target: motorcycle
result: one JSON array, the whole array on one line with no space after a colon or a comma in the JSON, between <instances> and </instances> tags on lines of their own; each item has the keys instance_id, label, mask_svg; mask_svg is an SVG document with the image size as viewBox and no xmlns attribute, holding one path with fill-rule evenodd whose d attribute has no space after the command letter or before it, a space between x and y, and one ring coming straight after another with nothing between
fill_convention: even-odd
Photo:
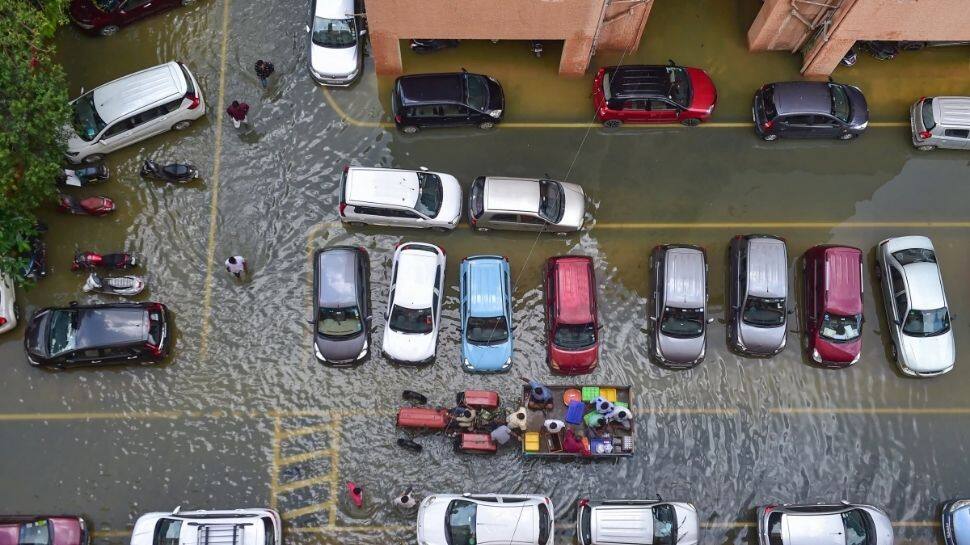
<instances>
[{"instance_id":1,"label":"motorcycle","mask_svg":"<svg viewBox=\"0 0 970 545\"><path fill-rule=\"evenodd\" d=\"M873 57L878 60L890 60L896 57L900 50L899 44L897 42L887 41L864 41L859 42L862 48Z\"/></svg>"},{"instance_id":2,"label":"motorcycle","mask_svg":"<svg viewBox=\"0 0 970 545\"><path fill-rule=\"evenodd\" d=\"M530 49L533 55L537 58L541 58L543 51L543 45L541 41L536 40L532 40L530 43Z\"/></svg>"},{"instance_id":3,"label":"motorcycle","mask_svg":"<svg viewBox=\"0 0 970 545\"><path fill-rule=\"evenodd\" d=\"M109 177L109 171L104 164L79 167L75 169L64 169L62 174L58 177L57 181L59 185L71 187L82 187L89 184L107 180Z\"/></svg>"},{"instance_id":4,"label":"motorcycle","mask_svg":"<svg viewBox=\"0 0 970 545\"><path fill-rule=\"evenodd\" d=\"M59 197L58 209L63 212L80 215L102 216L114 211L116 207L114 202L109 198L100 196L78 199L70 195L62 194Z\"/></svg>"},{"instance_id":5,"label":"motorcycle","mask_svg":"<svg viewBox=\"0 0 970 545\"><path fill-rule=\"evenodd\" d=\"M77 271L81 269L91 270L97 268L120 269L127 269L137 267L138 263L135 256L125 252L106 254L101 254L89 251L76 254L71 266L71 271Z\"/></svg>"},{"instance_id":6,"label":"motorcycle","mask_svg":"<svg viewBox=\"0 0 970 545\"><path fill-rule=\"evenodd\" d=\"M458 47L460 40L440 39L411 39L410 46L413 52L421 54L433 52L449 48Z\"/></svg>"},{"instance_id":7,"label":"motorcycle","mask_svg":"<svg viewBox=\"0 0 970 545\"><path fill-rule=\"evenodd\" d=\"M841 60L841 64L845 66L850 67L856 64L858 57L855 47L852 47L845 55Z\"/></svg>"},{"instance_id":8,"label":"motorcycle","mask_svg":"<svg viewBox=\"0 0 970 545\"><path fill-rule=\"evenodd\" d=\"M47 226L39 222L36 226L37 234L31 237L29 241L30 248L26 255L28 259L28 263L21 271L22 276L26 279L35 281L47 276L47 248L40 236L41 233L46 232Z\"/></svg>"},{"instance_id":9,"label":"motorcycle","mask_svg":"<svg viewBox=\"0 0 970 545\"><path fill-rule=\"evenodd\" d=\"M198 179L198 171L196 167L190 164L174 163L173 164L161 165L151 159L146 159L143 164L140 173L142 177L162 181L183 183Z\"/></svg>"},{"instance_id":10,"label":"motorcycle","mask_svg":"<svg viewBox=\"0 0 970 545\"><path fill-rule=\"evenodd\" d=\"M96 272L91 272L82 288L84 292L95 292L126 297L134 296L143 291L146 285L145 279L139 276L131 275L116 277L101 277Z\"/></svg>"}]
</instances>

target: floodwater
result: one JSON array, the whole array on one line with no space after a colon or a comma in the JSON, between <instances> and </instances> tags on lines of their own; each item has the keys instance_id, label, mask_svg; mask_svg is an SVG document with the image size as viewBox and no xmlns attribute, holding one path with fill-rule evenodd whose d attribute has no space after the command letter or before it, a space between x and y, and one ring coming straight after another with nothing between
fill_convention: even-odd
<instances>
[{"instance_id":1,"label":"floodwater","mask_svg":"<svg viewBox=\"0 0 970 545\"><path fill-rule=\"evenodd\" d=\"M303 2L210 1L131 26L109 39L92 39L65 28L58 43L72 85L71 94L135 70L178 58L200 79L210 114L182 133L160 136L110 155L111 181L80 194L105 194L118 201L119 212L101 219L48 215L51 274L19 297L25 316L46 305L105 300L80 293L83 277L68 270L74 250L129 251L142 255L151 290L143 297L169 305L177 328L174 356L164 365L51 373L30 368L22 356L23 326L0 339L4 394L0 399L0 512L84 513L101 541L121 542L137 515L152 510L273 505L285 515L288 542L368 543L413 541L412 521L390 509L389 499L411 484L417 492L506 492L547 494L557 506L561 540L571 540L575 500L582 497L663 498L693 501L701 514L703 543L755 543L753 508L769 502L850 500L884 507L895 522L899 541L938 542L938 502L970 491L965 462L970 443L965 361L943 379L904 379L890 362L881 299L867 271L863 360L849 370L825 371L807 365L794 320L787 351L769 360L740 358L725 349L723 319L712 325L707 360L697 369L673 373L648 362L645 307L648 252L659 242L703 244L710 258L711 311L723 317L726 243L736 233L765 231L786 237L793 258L817 243L841 243L864 248L871 266L875 243L894 234L927 234L937 246L953 312L958 354L970 353L967 313L968 154L914 151L909 141L904 105L924 94L953 92L967 81L966 51L926 51L883 64L867 59L835 77L872 86L873 118L888 122L854 142L760 142L748 127L590 129L558 126L428 131L408 138L380 125L388 81L378 81L368 58L366 76L352 88L324 93L307 75ZM493 458L455 455L444 437L424 436L421 455L397 449L392 416L403 388L419 390L443 405L464 388L496 388L507 400L518 393L521 375L564 384L545 368L540 270L546 258L570 252L595 257L603 340L600 367L583 382L629 384L635 389L639 431L636 456L614 463L524 461L512 448ZM332 244L362 245L371 255L376 344L380 344L392 248L401 240L427 240L448 250L447 292L437 362L424 370L392 367L376 355L357 369L332 370L315 363L310 343L310 252ZM549 176L582 184L588 196L588 227L568 237L471 231L464 226L449 234L383 229L345 229L336 219L338 174L344 164L433 169L455 174L465 187L478 175ZM658 1L637 59L708 66L722 92L716 121L745 121L751 92L764 81L797 77L798 59L783 53L746 56L742 39L758 3L709 0L686 9ZM555 44L537 61L524 44L484 42L421 58L405 55L406 70L470 68L499 75L510 96L509 123L587 122L588 80L557 79ZM457 271L460 258L473 254L506 254L512 263L517 328L513 370L508 375L476 377L458 369ZM136 175L141 159L146 157L199 164L204 181L179 187L144 181ZM241 99L251 104L251 127L237 132L218 112L223 36L225 40L224 102ZM247 256L253 272L241 285L227 276L220 262L233 253ZM348 507L341 491L349 480L364 484L369 504L361 512ZM274 61L278 76L264 92L250 70L257 57ZM902 74L925 58L924 89ZM698 31L675 33L680 16ZM346 122L334 104L356 121Z\"/></svg>"}]
</instances>

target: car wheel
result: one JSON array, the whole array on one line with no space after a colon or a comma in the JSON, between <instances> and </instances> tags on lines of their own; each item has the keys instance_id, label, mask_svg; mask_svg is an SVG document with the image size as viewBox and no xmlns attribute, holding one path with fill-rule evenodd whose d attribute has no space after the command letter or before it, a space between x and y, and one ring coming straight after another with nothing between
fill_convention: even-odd
<instances>
[{"instance_id":1,"label":"car wheel","mask_svg":"<svg viewBox=\"0 0 970 545\"><path fill-rule=\"evenodd\" d=\"M611 119L603 122L603 126L607 128L613 129L621 127L624 123L618 119Z\"/></svg>"},{"instance_id":2,"label":"car wheel","mask_svg":"<svg viewBox=\"0 0 970 545\"><path fill-rule=\"evenodd\" d=\"M684 119L681 123L686 126L690 127L694 127L699 125L700 124L700 120L696 118L690 118L686 119Z\"/></svg>"},{"instance_id":3,"label":"car wheel","mask_svg":"<svg viewBox=\"0 0 970 545\"><path fill-rule=\"evenodd\" d=\"M401 127L401 131L406 134L414 134L418 132L419 130L417 126L414 126L409 125Z\"/></svg>"},{"instance_id":4,"label":"car wheel","mask_svg":"<svg viewBox=\"0 0 970 545\"><path fill-rule=\"evenodd\" d=\"M82 160L86 163L97 163L102 161L104 157L102 154L92 154L87 156Z\"/></svg>"},{"instance_id":5,"label":"car wheel","mask_svg":"<svg viewBox=\"0 0 970 545\"><path fill-rule=\"evenodd\" d=\"M488 130L492 129L495 125L494 122L488 121L483 121L478 124L478 128L484 130Z\"/></svg>"},{"instance_id":6,"label":"car wheel","mask_svg":"<svg viewBox=\"0 0 970 545\"><path fill-rule=\"evenodd\" d=\"M442 227L434 227L433 230L440 233L447 233L451 230L450 229Z\"/></svg>"},{"instance_id":7,"label":"car wheel","mask_svg":"<svg viewBox=\"0 0 970 545\"><path fill-rule=\"evenodd\" d=\"M763 140L766 141L774 141L778 139L778 135L776 134L767 134L762 136Z\"/></svg>"},{"instance_id":8,"label":"car wheel","mask_svg":"<svg viewBox=\"0 0 970 545\"><path fill-rule=\"evenodd\" d=\"M932 145L922 145L917 147L918 150L923 151L932 151L936 149L936 146Z\"/></svg>"},{"instance_id":9,"label":"car wheel","mask_svg":"<svg viewBox=\"0 0 970 545\"><path fill-rule=\"evenodd\" d=\"M346 222L350 227L357 228L362 228L366 225L364 223L355 221L350 221Z\"/></svg>"},{"instance_id":10,"label":"car wheel","mask_svg":"<svg viewBox=\"0 0 970 545\"><path fill-rule=\"evenodd\" d=\"M841 140L850 140L856 137L856 135L852 133L844 133L839 136L840 141Z\"/></svg>"},{"instance_id":11,"label":"car wheel","mask_svg":"<svg viewBox=\"0 0 970 545\"><path fill-rule=\"evenodd\" d=\"M115 34L119 31L119 27L116 25L110 25L103 27L99 31L100 36L110 36Z\"/></svg>"},{"instance_id":12,"label":"car wheel","mask_svg":"<svg viewBox=\"0 0 970 545\"><path fill-rule=\"evenodd\" d=\"M188 128L191 123L187 120L182 120L173 125L172 128L173 130L180 131L185 129Z\"/></svg>"},{"instance_id":13,"label":"car wheel","mask_svg":"<svg viewBox=\"0 0 970 545\"><path fill-rule=\"evenodd\" d=\"M485 227L477 227L474 229L478 232L485 232L489 231L489 229Z\"/></svg>"}]
</instances>

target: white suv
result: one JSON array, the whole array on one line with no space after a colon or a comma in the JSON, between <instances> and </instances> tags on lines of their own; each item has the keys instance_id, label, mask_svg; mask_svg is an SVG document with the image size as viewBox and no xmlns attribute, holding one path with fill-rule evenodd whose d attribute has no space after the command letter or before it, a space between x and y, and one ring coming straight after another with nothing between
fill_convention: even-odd
<instances>
[{"instance_id":1,"label":"white suv","mask_svg":"<svg viewBox=\"0 0 970 545\"><path fill-rule=\"evenodd\" d=\"M444 251L432 244L417 242L399 244L393 256L392 273L382 348L384 355L395 362L406 364L428 364L434 359L441 314L442 297L446 259Z\"/></svg>"},{"instance_id":2,"label":"white suv","mask_svg":"<svg viewBox=\"0 0 970 545\"><path fill-rule=\"evenodd\" d=\"M697 513L693 504L682 502L668 502L660 500L596 500L582 499L578 501L577 518L577 536L580 545L697 545L699 535L699 526Z\"/></svg>"},{"instance_id":3,"label":"white suv","mask_svg":"<svg viewBox=\"0 0 970 545\"><path fill-rule=\"evenodd\" d=\"M341 199L339 207L340 220L354 226L367 224L399 227L430 228L446 231L454 229L460 218L462 202L461 188L456 178L447 174L422 170L417 171L381 168L345 167L340 186Z\"/></svg>"},{"instance_id":4,"label":"white suv","mask_svg":"<svg viewBox=\"0 0 970 545\"><path fill-rule=\"evenodd\" d=\"M886 314L893 341L892 350L900 370L907 376L928 377L944 374L953 368L955 360L955 343L941 274L933 245L929 238L921 236L905 236L885 240L879 243L877 250L877 276L881 281Z\"/></svg>"},{"instance_id":5,"label":"white suv","mask_svg":"<svg viewBox=\"0 0 970 545\"><path fill-rule=\"evenodd\" d=\"M100 161L108 153L169 130L184 130L194 120L204 116L206 108L198 83L185 65L173 61L128 75L97 87L72 101L73 122L70 128L66 155L68 160L75 163Z\"/></svg>"},{"instance_id":6,"label":"white suv","mask_svg":"<svg viewBox=\"0 0 970 545\"><path fill-rule=\"evenodd\" d=\"M4 273L0 273L0 334L5 333L13 329L17 326L17 313L15 305L16 302L14 285L10 277Z\"/></svg>"},{"instance_id":7,"label":"white suv","mask_svg":"<svg viewBox=\"0 0 970 545\"><path fill-rule=\"evenodd\" d=\"M181 512L179 507L170 513L156 512L144 514L137 520L132 531L131 545L281 545L281 521L279 515L275 510L262 508Z\"/></svg>"},{"instance_id":8,"label":"white suv","mask_svg":"<svg viewBox=\"0 0 970 545\"><path fill-rule=\"evenodd\" d=\"M486 545L554 545L554 508L549 498L537 495L474 494L436 494L425 498L420 505L417 517L417 538L419 545L465 545L469 544Z\"/></svg>"}]
</instances>

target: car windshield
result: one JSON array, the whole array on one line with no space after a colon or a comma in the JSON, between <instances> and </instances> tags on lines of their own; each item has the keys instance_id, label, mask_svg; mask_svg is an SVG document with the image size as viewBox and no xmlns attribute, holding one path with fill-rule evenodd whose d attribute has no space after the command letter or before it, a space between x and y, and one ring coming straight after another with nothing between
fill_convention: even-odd
<instances>
[{"instance_id":1,"label":"car windshield","mask_svg":"<svg viewBox=\"0 0 970 545\"><path fill-rule=\"evenodd\" d=\"M666 307L663 312L662 318L660 324L661 332L665 335L678 338L689 338L696 337L702 334L704 329L704 316L703 309L691 309L670 307Z\"/></svg>"},{"instance_id":2,"label":"car windshield","mask_svg":"<svg viewBox=\"0 0 970 545\"><path fill-rule=\"evenodd\" d=\"M357 39L354 20L353 18L343 19L328 19L315 16L311 37L313 43L318 46L330 48L346 48L356 45Z\"/></svg>"},{"instance_id":3,"label":"car windshield","mask_svg":"<svg viewBox=\"0 0 970 545\"><path fill-rule=\"evenodd\" d=\"M486 345L504 342L508 339L509 333L507 319L503 316L489 318L471 317L468 318L466 328L468 341L474 344L482 344Z\"/></svg>"},{"instance_id":4,"label":"car windshield","mask_svg":"<svg viewBox=\"0 0 970 545\"><path fill-rule=\"evenodd\" d=\"M654 519L654 537L652 545L673 545L676 538L677 528L677 522L674 507L668 504L654 506L652 510Z\"/></svg>"},{"instance_id":5,"label":"car windshield","mask_svg":"<svg viewBox=\"0 0 970 545\"><path fill-rule=\"evenodd\" d=\"M674 102L682 106L689 106L691 91L689 77L686 69L679 67L667 67L670 83L669 98Z\"/></svg>"},{"instance_id":6,"label":"car windshield","mask_svg":"<svg viewBox=\"0 0 970 545\"><path fill-rule=\"evenodd\" d=\"M182 521L173 519L163 518L158 523L155 530L153 545L179 545Z\"/></svg>"},{"instance_id":7,"label":"car windshield","mask_svg":"<svg viewBox=\"0 0 970 545\"><path fill-rule=\"evenodd\" d=\"M561 220L564 212L565 201L562 187L558 182L549 180L540 180L540 194L539 215L549 222L556 223Z\"/></svg>"},{"instance_id":8,"label":"car windshield","mask_svg":"<svg viewBox=\"0 0 970 545\"><path fill-rule=\"evenodd\" d=\"M595 343L595 328L593 323L579 325L567 324L559 326L556 330L554 338L554 342L557 346L569 349L576 349L590 346Z\"/></svg>"},{"instance_id":9,"label":"car windshield","mask_svg":"<svg viewBox=\"0 0 970 545\"><path fill-rule=\"evenodd\" d=\"M946 307L933 310L921 310L911 309L907 315L903 327L903 332L910 336L923 337L930 337L939 335L945 333L950 330L950 321Z\"/></svg>"},{"instance_id":10,"label":"car windshield","mask_svg":"<svg viewBox=\"0 0 970 545\"><path fill-rule=\"evenodd\" d=\"M51 322L49 328L49 351L51 356L55 356L64 352L72 350L75 346L78 323L78 312L73 310L57 310L52 312Z\"/></svg>"},{"instance_id":11,"label":"car windshield","mask_svg":"<svg viewBox=\"0 0 970 545\"><path fill-rule=\"evenodd\" d=\"M830 84L832 100L832 115L845 122L849 121L851 109L849 99L846 91L844 87L840 85Z\"/></svg>"},{"instance_id":12,"label":"car windshield","mask_svg":"<svg viewBox=\"0 0 970 545\"><path fill-rule=\"evenodd\" d=\"M466 90L466 104L470 107L480 111L487 111L489 100L489 94L487 82L485 81L484 77L472 74L465 74Z\"/></svg>"},{"instance_id":13,"label":"car windshield","mask_svg":"<svg viewBox=\"0 0 970 545\"><path fill-rule=\"evenodd\" d=\"M903 266L915 263L937 263L934 250L919 248L912 248L910 249L900 250L892 253L893 257Z\"/></svg>"},{"instance_id":14,"label":"car windshield","mask_svg":"<svg viewBox=\"0 0 970 545\"><path fill-rule=\"evenodd\" d=\"M759 327L768 327L779 326L784 323L785 315L785 299L769 299L750 296L745 305L742 317L744 322L751 325Z\"/></svg>"},{"instance_id":15,"label":"car windshield","mask_svg":"<svg viewBox=\"0 0 970 545\"><path fill-rule=\"evenodd\" d=\"M433 218L437 216L442 204L442 194L443 192L441 179L437 175L425 172L417 172L420 193L416 205L416 210L423 215Z\"/></svg>"},{"instance_id":16,"label":"car windshield","mask_svg":"<svg viewBox=\"0 0 970 545\"><path fill-rule=\"evenodd\" d=\"M762 108L766 120L772 120L779 114L773 100L774 90L774 85L768 85L762 94Z\"/></svg>"},{"instance_id":17,"label":"car windshield","mask_svg":"<svg viewBox=\"0 0 970 545\"><path fill-rule=\"evenodd\" d=\"M868 525L866 519L867 515L858 509L842 513L842 520L845 527L845 545L865 545L869 542L868 537Z\"/></svg>"},{"instance_id":18,"label":"car windshield","mask_svg":"<svg viewBox=\"0 0 970 545\"><path fill-rule=\"evenodd\" d=\"M408 334L425 334L430 333L433 329L432 308L416 309L407 308L397 305L392 308L389 324L392 330Z\"/></svg>"},{"instance_id":19,"label":"car windshield","mask_svg":"<svg viewBox=\"0 0 970 545\"><path fill-rule=\"evenodd\" d=\"M924 128L928 131L933 129L936 125L932 106L933 98L923 100L921 107L921 115Z\"/></svg>"},{"instance_id":20,"label":"car windshield","mask_svg":"<svg viewBox=\"0 0 970 545\"><path fill-rule=\"evenodd\" d=\"M94 5L99 9L106 12L110 12L115 10L121 2L121 0L93 0Z\"/></svg>"},{"instance_id":21,"label":"car windshield","mask_svg":"<svg viewBox=\"0 0 970 545\"><path fill-rule=\"evenodd\" d=\"M844 342L851 341L859 337L861 333L862 315L844 316L825 313L822 318L820 333L820 337L836 342Z\"/></svg>"},{"instance_id":22,"label":"car windshield","mask_svg":"<svg viewBox=\"0 0 970 545\"><path fill-rule=\"evenodd\" d=\"M476 545L476 521L477 505L472 502L464 500L454 500L449 504L445 520L445 534L448 545Z\"/></svg>"},{"instance_id":23,"label":"car windshield","mask_svg":"<svg viewBox=\"0 0 970 545\"><path fill-rule=\"evenodd\" d=\"M73 120L73 126L78 136L85 141L91 141L105 128L106 124L98 114L94 102L92 90L77 99L73 104L74 111Z\"/></svg>"},{"instance_id":24,"label":"car windshield","mask_svg":"<svg viewBox=\"0 0 970 545\"><path fill-rule=\"evenodd\" d=\"M362 330L362 323L357 307L348 307L344 308L320 308L319 312L317 332L326 337L345 337L357 334Z\"/></svg>"},{"instance_id":25,"label":"car windshield","mask_svg":"<svg viewBox=\"0 0 970 545\"><path fill-rule=\"evenodd\" d=\"M18 545L49 545L50 541L50 527L47 520L40 520L25 523L20 526L19 537L19 541Z\"/></svg>"}]
</instances>

